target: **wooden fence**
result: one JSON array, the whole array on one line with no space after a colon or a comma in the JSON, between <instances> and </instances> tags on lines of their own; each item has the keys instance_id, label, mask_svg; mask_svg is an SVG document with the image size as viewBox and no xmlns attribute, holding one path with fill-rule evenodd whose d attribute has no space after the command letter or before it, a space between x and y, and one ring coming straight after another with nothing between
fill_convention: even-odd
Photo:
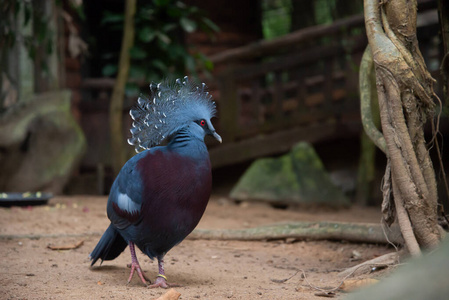
<instances>
[{"instance_id":1,"label":"wooden fence","mask_svg":"<svg viewBox=\"0 0 449 300\"><path fill-rule=\"evenodd\" d=\"M218 127L225 145L211 149L211 155L214 166L222 166L247 160L255 157L283 152L300 140L314 142L360 132L358 85L358 70L362 54L367 44L362 16L357 16L327 25L316 26L292 33L279 39L243 47L212 57L213 62L228 65L217 77L219 112Z\"/></svg>"}]
</instances>

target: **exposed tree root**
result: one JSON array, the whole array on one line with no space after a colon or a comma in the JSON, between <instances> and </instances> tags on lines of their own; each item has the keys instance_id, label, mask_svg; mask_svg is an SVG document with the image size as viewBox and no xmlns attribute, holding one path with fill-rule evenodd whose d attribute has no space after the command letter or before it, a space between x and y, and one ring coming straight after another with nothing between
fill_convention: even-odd
<instances>
[{"instance_id":1,"label":"exposed tree root","mask_svg":"<svg viewBox=\"0 0 449 300\"><path fill-rule=\"evenodd\" d=\"M0 234L0 240L4 240L23 239L35 239L35 240L43 238L76 238L90 236L100 236L104 233L102 232L85 232L87 233L72 234L68 233L54 234Z\"/></svg>"},{"instance_id":2,"label":"exposed tree root","mask_svg":"<svg viewBox=\"0 0 449 300\"><path fill-rule=\"evenodd\" d=\"M395 185L393 185L394 196L394 200L398 222L407 247L411 255L415 256L419 256L421 253L420 247L417 241L413 231L412 225L406 210L404 206L404 202L400 193Z\"/></svg>"},{"instance_id":3,"label":"exposed tree root","mask_svg":"<svg viewBox=\"0 0 449 300\"><path fill-rule=\"evenodd\" d=\"M212 230L204 229L195 229L188 237L188 239L227 240L249 241L272 240L286 239L309 240L344 240L350 242L377 243L391 243L402 244L403 240L399 228L396 226L391 227L388 233L388 239L386 238L383 230L381 224L357 223L329 222L299 222L295 223L283 223L244 229L216 229ZM32 234L0 235L0 240L11 239L29 239L52 238L66 238L92 236L101 236L103 232L88 232L77 234Z\"/></svg>"},{"instance_id":4,"label":"exposed tree root","mask_svg":"<svg viewBox=\"0 0 449 300\"><path fill-rule=\"evenodd\" d=\"M352 275L358 275L370 272L372 267L381 265L383 266L388 265L386 266L395 265L400 262L400 258L404 255L404 251L395 252L386 254L367 261L347 269L338 274L347 278Z\"/></svg>"},{"instance_id":5,"label":"exposed tree root","mask_svg":"<svg viewBox=\"0 0 449 300\"><path fill-rule=\"evenodd\" d=\"M351 242L378 243L388 243L387 239L380 224L356 223L330 222L300 222L294 223L276 224L245 229L212 230L200 229L196 229L188 238L193 239L235 240L253 241L258 240L274 240L291 238L301 240L343 240ZM389 234L389 240L394 243L404 243L398 227L393 226Z\"/></svg>"}]
</instances>

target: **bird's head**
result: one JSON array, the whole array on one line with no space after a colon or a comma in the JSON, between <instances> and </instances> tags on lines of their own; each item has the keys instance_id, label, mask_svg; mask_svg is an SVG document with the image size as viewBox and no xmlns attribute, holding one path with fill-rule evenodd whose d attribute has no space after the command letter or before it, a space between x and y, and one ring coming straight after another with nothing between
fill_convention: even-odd
<instances>
[{"instance_id":1,"label":"bird's head","mask_svg":"<svg viewBox=\"0 0 449 300\"><path fill-rule=\"evenodd\" d=\"M178 79L174 82L166 82L150 85L151 97L147 98L142 96L138 98L138 105L130 110L130 115L134 121L131 129L132 137L128 139L128 143L135 146L136 150L149 148L158 145L164 140L185 127L190 129L194 135L204 138L205 135L211 135L220 142L222 141L221 137L217 134L211 122L211 118L215 116L216 110L215 102L207 91L204 82L200 85L190 82L186 76L182 80Z\"/></svg>"},{"instance_id":2,"label":"bird's head","mask_svg":"<svg viewBox=\"0 0 449 300\"><path fill-rule=\"evenodd\" d=\"M202 129L203 136L205 135L209 135L213 137L221 143L222 143L222 139L220 135L216 132L210 120L211 119L200 119L193 122L200 126L201 131Z\"/></svg>"}]
</instances>

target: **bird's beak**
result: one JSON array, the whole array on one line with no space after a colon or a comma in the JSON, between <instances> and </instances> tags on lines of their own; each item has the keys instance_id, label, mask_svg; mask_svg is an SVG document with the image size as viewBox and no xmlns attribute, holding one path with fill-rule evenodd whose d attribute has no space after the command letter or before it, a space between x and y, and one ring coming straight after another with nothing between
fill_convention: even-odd
<instances>
[{"instance_id":1,"label":"bird's beak","mask_svg":"<svg viewBox=\"0 0 449 300\"><path fill-rule=\"evenodd\" d=\"M220 135L214 131L213 130L212 135L213 137L221 143L222 143L222 139Z\"/></svg>"}]
</instances>

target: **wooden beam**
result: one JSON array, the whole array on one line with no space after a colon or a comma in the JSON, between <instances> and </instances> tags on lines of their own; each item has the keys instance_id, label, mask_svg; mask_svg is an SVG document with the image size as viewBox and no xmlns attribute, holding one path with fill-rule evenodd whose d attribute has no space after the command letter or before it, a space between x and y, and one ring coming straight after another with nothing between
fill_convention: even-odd
<instances>
[{"instance_id":1,"label":"wooden beam","mask_svg":"<svg viewBox=\"0 0 449 300\"><path fill-rule=\"evenodd\" d=\"M319 124L305 127L297 127L267 135L261 135L233 143L226 144L213 148L212 147L209 151L213 168L244 162L256 158L280 153L289 151L293 145L300 141L306 141L312 143L319 142L325 140L345 135L349 133L336 124Z\"/></svg>"},{"instance_id":2,"label":"wooden beam","mask_svg":"<svg viewBox=\"0 0 449 300\"><path fill-rule=\"evenodd\" d=\"M234 69L233 77L237 80L243 80L264 75L268 72L285 70L297 68L299 66L305 65L311 62L318 61L327 58L343 55L348 53L347 49L341 45L335 43L328 46L322 46L311 48L292 54L280 56L276 60L265 62L261 62ZM361 35L353 39L354 44L349 53L349 55L358 51L363 52L367 43L366 35Z\"/></svg>"},{"instance_id":3,"label":"wooden beam","mask_svg":"<svg viewBox=\"0 0 449 300\"><path fill-rule=\"evenodd\" d=\"M359 26L363 26L364 22L363 15L357 15L345 19L339 20L329 25L319 25L296 31L278 38L270 40L263 40L244 46L225 51L209 57L211 61L215 64L252 58L273 53L279 51L280 48L295 44L301 43L309 40L316 39L325 35L329 35L337 33L343 28Z\"/></svg>"}]
</instances>

